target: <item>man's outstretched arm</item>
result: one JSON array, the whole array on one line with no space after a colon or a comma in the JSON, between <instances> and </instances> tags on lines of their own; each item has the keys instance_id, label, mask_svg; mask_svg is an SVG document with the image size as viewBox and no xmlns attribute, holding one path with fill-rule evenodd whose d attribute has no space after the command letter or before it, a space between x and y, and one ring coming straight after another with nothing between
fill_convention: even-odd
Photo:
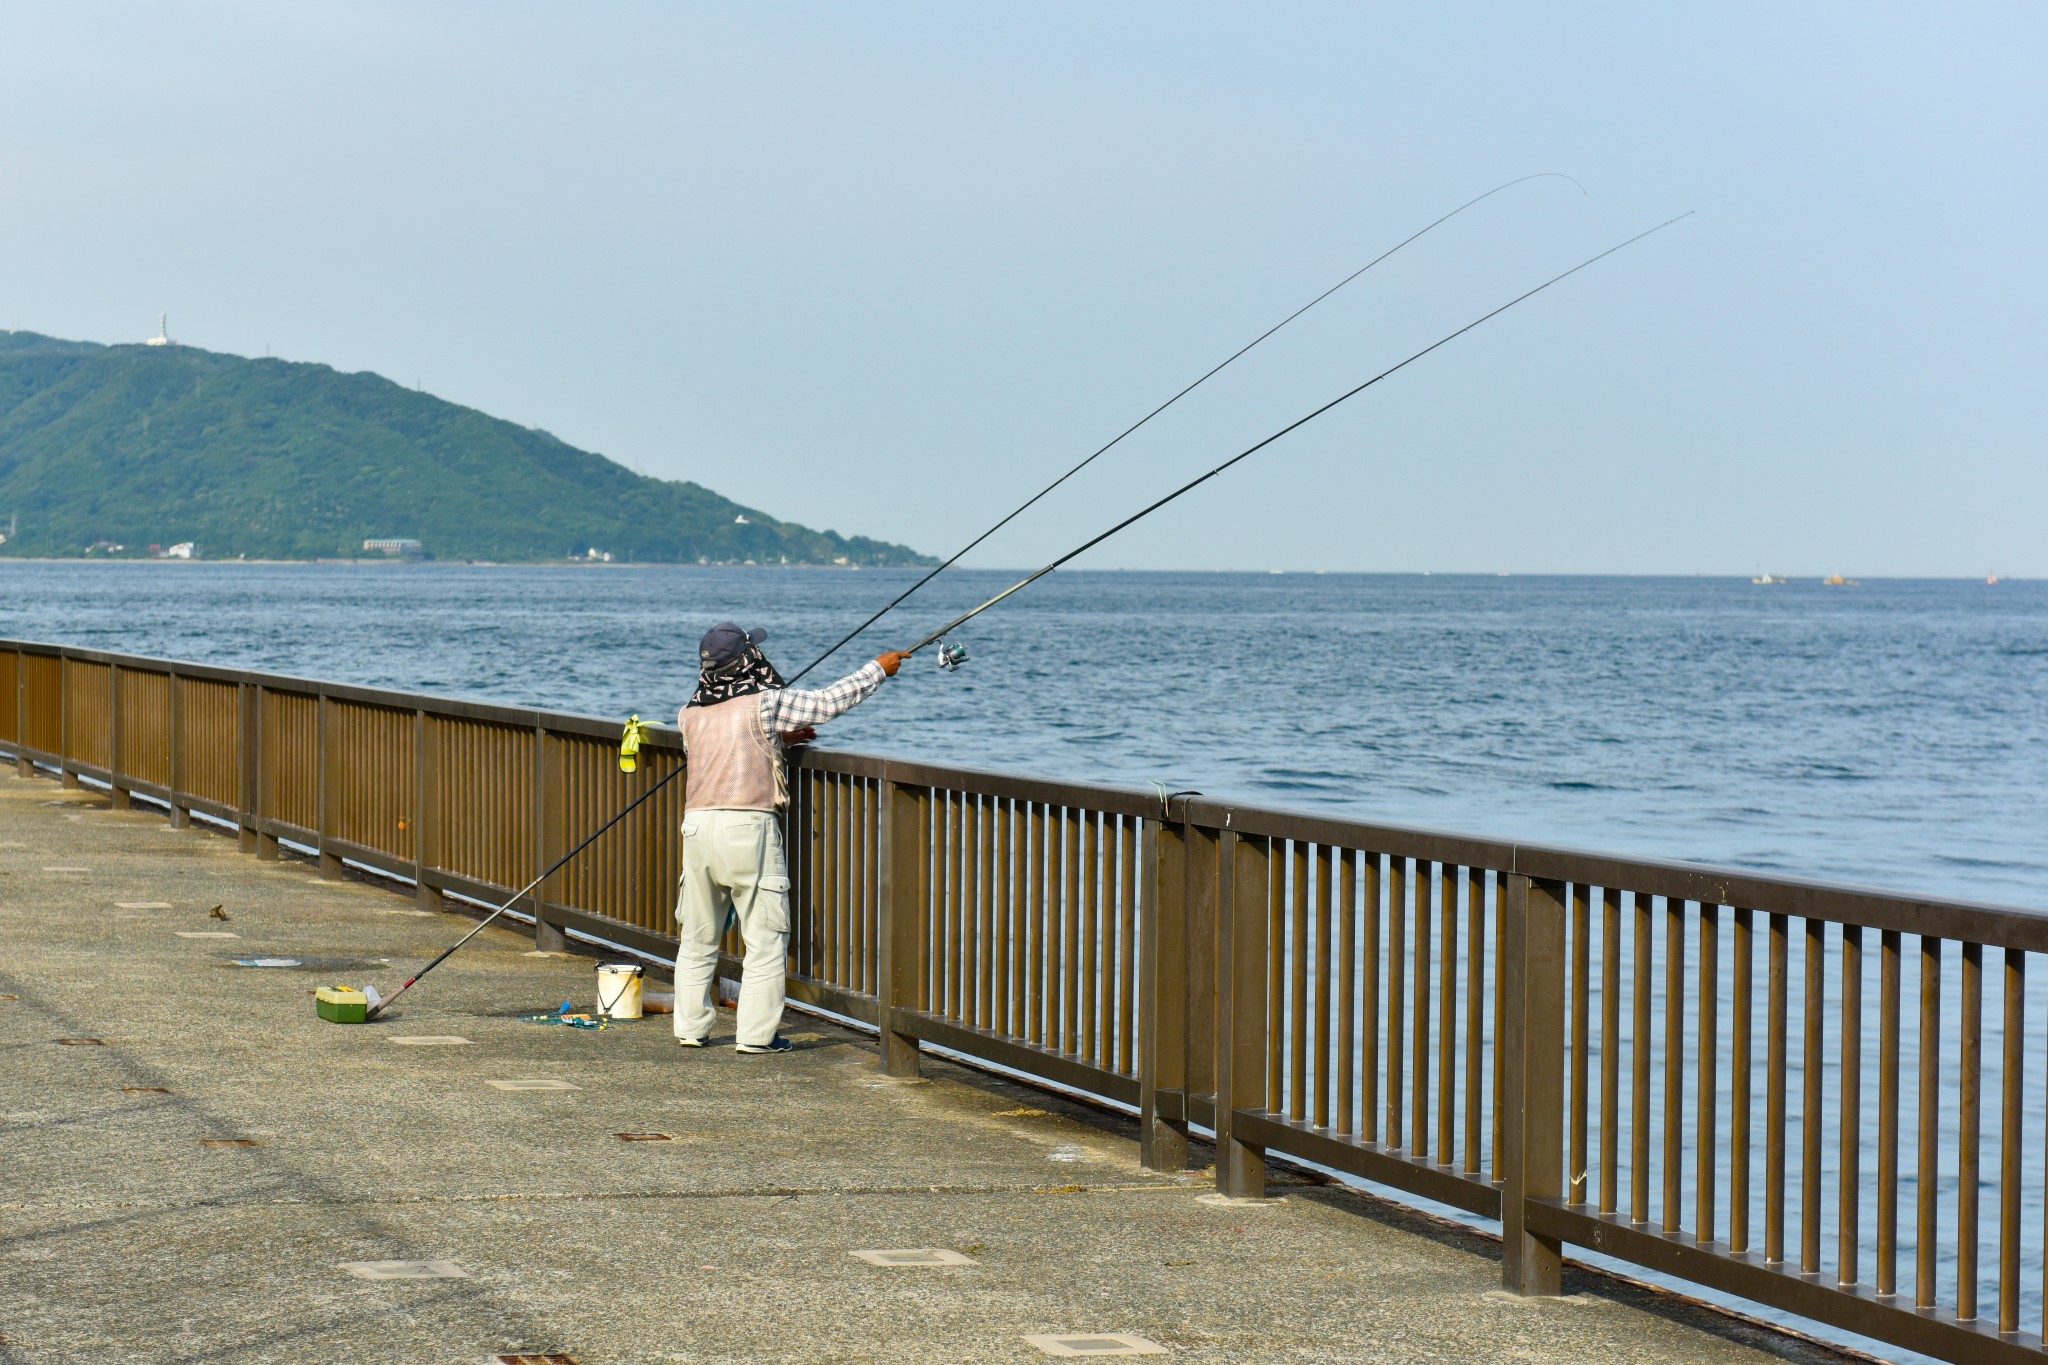
<instances>
[{"instance_id":1,"label":"man's outstretched arm","mask_svg":"<svg viewBox=\"0 0 2048 1365\"><path fill-rule=\"evenodd\" d=\"M810 690L784 689L764 694L764 728L772 735L824 723L843 714L878 690L885 678L895 674L904 656L891 651L882 655L859 670L822 689Z\"/></svg>"}]
</instances>

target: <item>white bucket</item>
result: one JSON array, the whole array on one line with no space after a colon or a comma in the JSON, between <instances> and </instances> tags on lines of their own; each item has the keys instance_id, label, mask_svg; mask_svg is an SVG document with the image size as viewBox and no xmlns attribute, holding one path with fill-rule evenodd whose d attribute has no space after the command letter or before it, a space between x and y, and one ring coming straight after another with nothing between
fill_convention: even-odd
<instances>
[{"instance_id":1,"label":"white bucket","mask_svg":"<svg viewBox=\"0 0 2048 1365\"><path fill-rule=\"evenodd\" d=\"M604 963L596 967L597 1011L599 1016L617 1019L639 1019L643 1017L642 996L642 978L645 970L638 964Z\"/></svg>"}]
</instances>

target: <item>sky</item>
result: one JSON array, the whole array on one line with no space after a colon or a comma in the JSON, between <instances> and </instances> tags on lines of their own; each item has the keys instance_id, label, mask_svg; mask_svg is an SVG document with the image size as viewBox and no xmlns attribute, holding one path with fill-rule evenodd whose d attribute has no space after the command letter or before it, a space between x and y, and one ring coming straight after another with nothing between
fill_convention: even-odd
<instances>
[{"instance_id":1,"label":"sky","mask_svg":"<svg viewBox=\"0 0 2048 1365\"><path fill-rule=\"evenodd\" d=\"M1033 567L1559 271L1677 213L1695 213L1434 352L1077 561L1101 568L2048 577L2048 268L2045 263L2048 11L2037 4L1411 5L603 3L71 4L0 10L0 327L108 342L142 340L165 311L178 341L372 371L802 523L949 552L1278 319L1444 212L1507 180L1546 171L1435 229L1272 338L991 540L970 563Z\"/></svg>"}]
</instances>

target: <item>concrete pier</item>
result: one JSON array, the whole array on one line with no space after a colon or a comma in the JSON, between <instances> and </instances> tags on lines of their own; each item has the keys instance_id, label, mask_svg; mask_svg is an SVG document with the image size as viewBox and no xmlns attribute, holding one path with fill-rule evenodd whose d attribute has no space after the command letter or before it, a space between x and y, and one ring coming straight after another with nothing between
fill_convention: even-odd
<instances>
[{"instance_id":1,"label":"concrete pier","mask_svg":"<svg viewBox=\"0 0 2048 1365\"><path fill-rule=\"evenodd\" d=\"M241 857L234 835L172 829L160 811L116 809L104 793L0 775L0 1084L0 1362L465 1362L557 1351L587 1365L644 1361L1021 1362L1049 1358L1028 1336L1134 1334L1178 1358L1203 1361L1559 1361L1577 1365L1857 1359L1605 1277L1567 1268L1564 1300L1505 1299L1497 1246L1356 1191L1275 1171L1272 1203L1218 1203L1208 1174L1142 1171L1131 1125L1115 1115L939 1061L911 1084L880 1077L871 1037L792 1015L793 1054L763 1058L676 1047L664 1017L587 1032L520 1021L565 999L592 1004L592 959L545 955L513 927L489 929L375 1026L320 1023L310 992L329 981L392 987L468 925L372 882L324 880L315 862ZM855 1252L931 1248L970 1264L873 1265ZM370 1279L346 1267L379 1262L428 1263L436 1278ZM233 966L256 957L295 957L297 969Z\"/></svg>"}]
</instances>

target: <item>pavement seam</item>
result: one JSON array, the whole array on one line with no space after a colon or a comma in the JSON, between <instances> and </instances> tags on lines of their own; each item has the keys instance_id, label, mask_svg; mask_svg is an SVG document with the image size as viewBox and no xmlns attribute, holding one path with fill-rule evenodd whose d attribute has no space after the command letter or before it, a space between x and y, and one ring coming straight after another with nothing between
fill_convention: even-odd
<instances>
[{"instance_id":1,"label":"pavement seam","mask_svg":"<svg viewBox=\"0 0 2048 1365\"><path fill-rule=\"evenodd\" d=\"M210 1199L177 1203L150 1201L99 1202L83 1204L0 1204L0 1213L42 1214L140 1210L161 1212L292 1207L356 1207L607 1201L629 1201L891 1197L939 1195L1023 1195L1187 1193L1199 1190L1197 1185L1143 1184L1035 1185L985 1184L876 1186L870 1187L766 1187L665 1191L528 1192L463 1195L399 1195L325 1198Z\"/></svg>"}]
</instances>

